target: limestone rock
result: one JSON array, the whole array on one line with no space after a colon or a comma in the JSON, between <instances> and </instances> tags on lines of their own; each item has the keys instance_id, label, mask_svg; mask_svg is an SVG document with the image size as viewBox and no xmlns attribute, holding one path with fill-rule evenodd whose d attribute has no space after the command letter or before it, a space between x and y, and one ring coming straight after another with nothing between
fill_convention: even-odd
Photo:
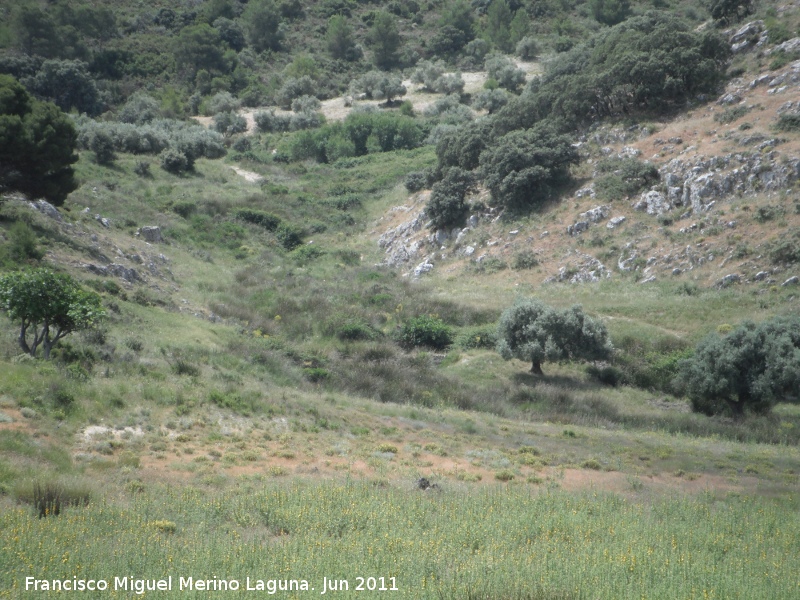
<instances>
[{"instance_id":1,"label":"limestone rock","mask_svg":"<svg viewBox=\"0 0 800 600\"><path fill-rule=\"evenodd\" d=\"M161 243L164 241L162 235L160 227L156 226L145 226L138 229L137 235L139 235L146 241L150 243Z\"/></svg>"},{"instance_id":2,"label":"limestone rock","mask_svg":"<svg viewBox=\"0 0 800 600\"><path fill-rule=\"evenodd\" d=\"M433 263L429 262L426 258L424 261L416 266L413 272L413 277L418 278L425 274L429 273L434 267Z\"/></svg>"},{"instance_id":3,"label":"limestone rock","mask_svg":"<svg viewBox=\"0 0 800 600\"><path fill-rule=\"evenodd\" d=\"M651 190L642 194L641 199L633 206L637 210L646 210L647 213L651 215L660 215L670 210L671 207L664 196L659 192L655 190Z\"/></svg>"},{"instance_id":4,"label":"limestone rock","mask_svg":"<svg viewBox=\"0 0 800 600\"><path fill-rule=\"evenodd\" d=\"M626 218L625 216L617 216L619 217L614 217L610 219L606 226L609 229L613 229L625 222Z\"/></svg>"},{"instance_id":5,"label":"limestone rock","mask_svg":"<svg viewBox=\"0 0 800 600\"><path fill-rule=\"evenodd\" d=\"M60 223L63 222L63 217L56 208L56 207L44 200L40 200L29 203L30 207L38 211L46 216L55 220Z\"/></svg>"},{"instance_id":6,"label":"limestone rock","mask_svg":"<svg viewBox=\"0 0 800 600\"><path fill-rule=\"evenodd\" d=\"M601 205L580 214L579 217L582 221L587 221L592 223L596 223L601 221L605 219L610 212L609 206L605 205Z\"/></svg>"},{"instance_id":7,"label":"limestone rock","mask_svg":"<svg viewBox=\"0 0 800 600\"><path fill-rule=\"evenodd\" d=\"M800 277L796 276L794 276L789 278L784 282L783 282L782 286L796 285L800 284Z\"/></svg>"}]
</instances>

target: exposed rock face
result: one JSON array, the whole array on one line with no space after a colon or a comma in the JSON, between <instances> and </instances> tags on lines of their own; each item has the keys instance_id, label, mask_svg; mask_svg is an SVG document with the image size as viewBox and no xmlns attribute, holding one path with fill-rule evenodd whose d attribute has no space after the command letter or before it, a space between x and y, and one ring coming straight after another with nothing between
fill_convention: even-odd
<instances>
[{"instance_id":1,"label":"exposed rock face","mask_svg":"<svg viewBox=\"0 0 800 600\"><path fill-rule=\"evenodd\" d=\"M653 190L643 193L639 201L634 203L634 208L638 210L646 210L648 214L655 215L660 215L672 208L665 197L660 192Z\"/></svg>"},{"instance_id":2,"label":"exposed rock face","mask_svg":"<svg viewBox=\"0 0 800 600\"><path fill-rule=\"evenodd\" d=\"M611 277L611 271L607 269L602 262L590 255L575 251L574 253L577 259L571 268L564 266L560 267L558 274L545 280L546 283L551 282L566 282L575 284L580 283L594 283Z\"/></svg>"},{"instance_id":3,"label":"exposed rock face","mask_svg":"<svg viewBox=\"0 0 800 600\"><path fill-rule=\"evenodd\" d=\"M741 53L755 47L759 47L768 42L767 32L764 27L764 21L758 20L746 24L731 35L729 41L733 53Z\"/></svg>"},{"instance_id":4,"label":"exposed rock face","mask_svg":"<svg viewBox=\"0 0 800 600\"><path fill-rule=\"evenodd\" d=\"M109 265L101 267L93 264L87 264L83 266L92 273L101 276L116 276L130 283L141 282L142 279L136 270L120 264L113 263Z\"/></svg>"},{"instance_id":5,"label":"exposed rock face","mask_svg":"<svg viewBox=\"0 0 800 600\"><path fill-rule=\"evenodd\" d=\"M433 263L426 258L423 262L416 266L413 272L413 277L418 278L425 274L429 273L434 267Z\"/></svg>"},{"instance_id":6,"label":"exposed rock face","mask_svg":"<svg viewBox=\"0 0 800 600\"><path fill-rule=\"evenodd\" d=\"M778 155L773 149L780 141L773 139L762 140L758 144L759 152L723 155L709 158L699 157L693 160L674 159L660 168L660 172L667 189L666 199L656 190L644 193L635 207L651 214L660 214L675 207L686 207L697 213L709 210L715 202L733 194L753 194L765 191L776 191L786 189L800 178L800 159L778 160ZM742 140L742 142L752 142L760 140Z\"/></svg>"},{"instance_id":7,"label":"exposed rock face","mask_svg":"<svg viewBox=\"0 0 800 600\"><path fill-rule=\"evenodd\" d=\"M146 241L150 243L160 243L164 242L161 231L159 226L145 226L138 229L137 235L139 235Z\"/></svg>"},{"instance_id":8,"label":"exposed rock face","mask_svg":"<svg viewBox=\"0 0 800 600\"><path fill-rule=\"evenodd\" d=\"M603 220L607 217L610 212L609 206L605 205L601 205L580 214L579 217L581 220L590 222L591 223L597 223Z\"/></svg>"},{"instance_id":9,"label":"exposed rock face","mask_svg":"<svg viewBox=\"0 0 800 600\"><path fill-rule=\"evenodd\" d=\"M726 275L719 281L718 286L723 288L741 282L741 275L735 274L730 274Z\"/></svg>"},{"instance_id":10,"label":"exposed rock face","mask_svg":"<svg viewBox=\"0 0 800 600\"><path fill-rule=\"evenodd\" d=\"M574 236L588 230L590 224L586 221L579 221L574 224L567 227L567 233L572 236Z\"/></svg>"},{"instance_id":11,"label":"exposed rock face","mask_svg":"<svg viewBox=\"0 0 800 600\"><path fill-rule=\"evenodd\" d=\"M619 217L614 217L610 219L606 226L609 229L613 229L625 222L626 218L625 216L617 216Z\"/></svg>"},{"instance_id":12,"label":"exposed rock face","mask_svg":"<svg viewBox=\"0 0 800 600\"><path fill-rule=\"evenodd\" d=\"M53 205L44 200L39 200L34 202L29 202L30 207L40 212L46 216L55 220L60 223L63 222L63 217Z\"/></svg>"},{"instance_id":13,"label":"exposed rock face","mask_svg":"<svg viewBox=\"0 0 800 600\"><path fill-rule=\"evenodd\" d=\"M387 231L381 235L378 241L379 247L384 248L387 254L385 262L388 266L396 267L411 261L416 257L425 244L424 240L411 240L412 236L424 228L426 221L424 210L413 219Z\"/></svg>"}]
</instances>

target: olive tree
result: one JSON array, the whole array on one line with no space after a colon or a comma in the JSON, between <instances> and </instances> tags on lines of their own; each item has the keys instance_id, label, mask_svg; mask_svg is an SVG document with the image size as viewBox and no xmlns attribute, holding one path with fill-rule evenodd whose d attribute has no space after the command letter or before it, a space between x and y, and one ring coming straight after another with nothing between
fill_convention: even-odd
<instances>
[{"instance_id":1,"label":"olive tree","mask_svg":"<svg viewBox=\"0 0 800 600\"><path fill-rule=\"evenodd\" d=\"M67 275L57 274L45 269L11 273L0 278L0 309L6 312L9 318L21 325L18 340L21 349L33 357L41 345L44 358L49 359L52 347L61 339L72 332L90 328L105 317L100 298L97 294L83 290L76 281Z\"/></svg>"},{"instance_id":2,"label":"olive tree","mask_svg":"<svg viewBox=\"0 0 800 600\"><path fill-rule=\"evenodd\" d=\"M800 390L800 317L777 317L759 324L745 322L726 335L711 334L698 344L693 357L681 362L679 379L682 383L695 411L710 415L729 413L738 418L748 411L763 413L769 412L775 403Z\"/></svg>"},{"instance_id":3,"label":"olive tree","mask_svg":"<svg viewBox=\"0 0 800 600\"><path fill-rule=\"evenodd\" d=\"M532 363L531 372L537 375L543 375L541 366L544 361L587 360L601 360L610 357L611 345L605 325L601 322L588 317L578 305L562 310L546 305L537 299L521 299L502 313L497 330L497 350L505 360L515 358Z\"/></svg>"}]
</instances>

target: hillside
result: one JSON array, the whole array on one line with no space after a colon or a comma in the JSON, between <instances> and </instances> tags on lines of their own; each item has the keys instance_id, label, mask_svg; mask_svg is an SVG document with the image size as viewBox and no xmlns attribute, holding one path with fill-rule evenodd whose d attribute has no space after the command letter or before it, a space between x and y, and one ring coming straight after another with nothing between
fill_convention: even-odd
<instances>
[{"instance_id":1,"label":"hillside","mask_svg":"<svg viewBox=\"0 0 800 600\"><path fill-rule=\"evenodd\" d=\"M0 598L44 597L25 580L108 580L112 592L89 592L90 597L138 597L137 585L173 577L172 589L146 593L155 597L207 597L203 586L178 590L179 578L192 576L233 597L251 585L295 599L318 593L415 598L793 598L797 594L800 412L797 389L785 390L764 410L697 412L681 368L709 333L723 338L744 322L800 317L800 65L797 4L757 6L713 21L707 7L688 3L660 7L594 2L571 6L533 2L251 2L112 4L85 5L15 2L1 8L0 55L3 161L30 150L12 137L13 98L26 128L47 100L56 102L75 131L74 179L46 200L12 168L0 167L0 277L38 267L69 275L100 299L106 318L57 342L49 360L21 352L19 323L3 312L0 323ZM500 315L518 299L533 297L561 310L577 304L606 328L613 350L603 361L546 361L538 377L528 361L504 360L496 349ZM82 95L58 95L45 85L56 62ZM383 63L380 51L394 26L401 42ZM37 34L48 26L58 48Z\"/></svg>"}]
</instances>

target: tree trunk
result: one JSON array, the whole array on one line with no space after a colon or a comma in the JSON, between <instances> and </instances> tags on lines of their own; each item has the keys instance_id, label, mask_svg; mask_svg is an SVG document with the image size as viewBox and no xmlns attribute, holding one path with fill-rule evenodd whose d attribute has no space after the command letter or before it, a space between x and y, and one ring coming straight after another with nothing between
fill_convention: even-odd
<instances>
[{"instance_id":1,"label":"tree trunk","mask_svg":"<svg viewBox=\"0 0 800 600\"><path fill-rule=\"evenodd\" d=\"M733 414L733 418L738 420L744 416L744 400L740 398L739 401L733 400L727 397L726 401Z\"/></svg>"},{"instance_id":2,"label":"tree trunk","mask_svg":"<svg viewBox=\"0 0 800 600\"><path fill-rule=\"evenodd\" d=\"M27 342L26 337L26 329L24 326L21 330L18 340L20 346L23 351L27 354L33 355L33 353Z\"/></svg>"},{"instance_id":3,"label":"tree trunk","mask_svg":"<svg viewBox=\"0 0 800 600\"><path fill-rule=\"evenodd\" d=\"M541 368L541 361L532 361L532 366L530 370L531 374L542 376L543 372Z\"/></svg>"}]
</instances>

